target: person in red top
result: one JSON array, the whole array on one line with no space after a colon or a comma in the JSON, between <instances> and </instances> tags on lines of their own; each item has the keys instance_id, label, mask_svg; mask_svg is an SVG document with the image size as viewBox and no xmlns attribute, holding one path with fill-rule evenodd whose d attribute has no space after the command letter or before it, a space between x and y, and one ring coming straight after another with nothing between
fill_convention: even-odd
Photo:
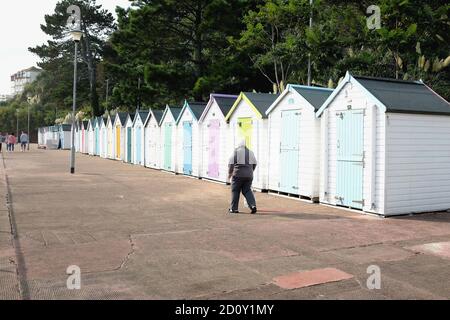
<instances>
[{"instance_id":1,"label":"person in red top","mask_svg":"<svg viewBox=\"0 0 450 320\"><path fill-rule=\"evenodd\" d=\"M17 141L16 137L15 137L14 133L12 133L8 136L7 141L7 147L8 151L13 152L14 152L14 147Z\"/></svg>"}]
</instances>

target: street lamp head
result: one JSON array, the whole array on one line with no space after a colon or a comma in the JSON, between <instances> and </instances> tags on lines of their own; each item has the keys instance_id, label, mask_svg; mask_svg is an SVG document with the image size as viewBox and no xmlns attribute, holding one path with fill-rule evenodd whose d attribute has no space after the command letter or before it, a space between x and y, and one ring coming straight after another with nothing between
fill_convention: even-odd
<instances>
[{"instance_id":1,"label":"street lamp head","mask_svg":"<svg viewBox=\"0 0 450 320\"><path fill-rule=\"evenodd\" d=\"M81 39L83 35L82 31L80 30L71 30L70 33L74 42L79 42Z\"/></svg>"}]
</instances>

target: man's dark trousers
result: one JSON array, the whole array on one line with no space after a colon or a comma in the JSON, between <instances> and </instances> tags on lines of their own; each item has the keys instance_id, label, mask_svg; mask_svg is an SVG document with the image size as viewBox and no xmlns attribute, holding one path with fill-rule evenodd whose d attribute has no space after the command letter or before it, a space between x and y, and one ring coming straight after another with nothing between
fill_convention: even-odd
<instances>
[{"instance_id":1,"label":"man's dark trousers","mask_svg":"<svg viewBox=\"0 0 450 320\"><path fill-rule=\"evenodd\" d=\"M239 205L240 193L242 193L246 199L248 204L250 208L256 207L256 201L253 192L251 188L252 186L253 178L233 177L231 182L232 196L231 206L231 210L236 211L238 210Z\"/></svg>"}]
</instances>

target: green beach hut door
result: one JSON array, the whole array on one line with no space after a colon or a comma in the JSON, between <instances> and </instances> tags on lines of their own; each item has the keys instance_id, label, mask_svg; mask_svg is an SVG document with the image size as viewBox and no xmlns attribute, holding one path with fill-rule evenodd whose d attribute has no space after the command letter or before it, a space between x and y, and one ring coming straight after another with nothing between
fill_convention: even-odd
<instances>
[{"instance_id":1,"label":"green beach hut door","mask_svg":"<svg viewBox=\"0 0 450 320\"><path fill-rule=\"evenodd\" d=\"M132 148L132 129L131 127L127 127L127 162L130 163L131 163L132 159L132 154L131 156Z\"/></svg>"},{"instance_id":2,"label":"green beach hut door","mask_svg":"<svg viewBox=\"0 0 450 320\"><path fill-rule=\"evenodd\" d=\"M287 110L281 112L281 132L280 155L280 191L283 192L293 194L298 194L299 184L299 138L300 110Z\"/></svg>"},{"instance_id":3,"label":"green beach hut door","mask_svg":"<svg viewBox=\"0 0 450 320\"><path fill-rule=\"evenodd\" d=\"M364 127L364 112L361 110L349 110L337 113L337 179L336 194L337 204L340 205L357 209L362 209L364 204L363 197L363 181L364 153L363 149L364 139L363 131Z\"/></svg>"},{"instance_id":4,"label":"green beach hut door","mask_svg":"<svg viewBox=\"0 0 450 320\"><path fill-rule=\"evenodd\" d=\"M252 123L252 118L239 118L238 121L239 139L245 139L247 148L252 149L252 132L253 128Z\"/></svg>"},{"instance_id":5,"label":"green beach hut door","mask_svg":"<svg viewBox=\"0 0 450 320\"><path fill-rule=\"evenodd\" d=\"M170 123L166 123L164 128L164 169L169 170L171 170L172 156L172 126Z\"/></svg>"},{"instance_id":6,"label":"green beach hut door","mask_svg":"<svg viewBox=\"0 0 450 320\"><path fill-rule=\"evenodd\" d=\"M191 175L192 173L192 122L184 122L183 125L183 152L184 156L183 161L184 159L183 168L183 173L187 175Z\"/></svg>"}]
</instances>

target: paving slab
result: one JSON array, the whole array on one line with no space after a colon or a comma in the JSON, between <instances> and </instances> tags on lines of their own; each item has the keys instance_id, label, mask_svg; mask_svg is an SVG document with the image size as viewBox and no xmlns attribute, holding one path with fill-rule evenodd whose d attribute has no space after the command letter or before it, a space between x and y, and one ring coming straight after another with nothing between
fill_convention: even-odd
<instances>
[{"instance_id":1,"label":"paving slab","mask_svg":"<svg viewBox=\"0 0 450 320\"><path fill-rule=\"evenodd\" d=\"M307 287L322 284L341 281L346 280L353 278L353 276L347 273L337 269L333 268L326 268L324 269L317 269L313 270L294 273L277 277L273 279L274 283L281 288L286 289L295 289Z\"/></svg>"}]
</instances>

